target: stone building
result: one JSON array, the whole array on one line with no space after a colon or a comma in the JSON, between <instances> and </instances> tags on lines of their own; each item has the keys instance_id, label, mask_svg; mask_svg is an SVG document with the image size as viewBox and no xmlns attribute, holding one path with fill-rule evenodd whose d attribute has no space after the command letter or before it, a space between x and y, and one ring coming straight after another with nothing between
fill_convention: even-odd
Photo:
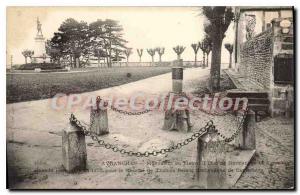
<instances>
[{"instance_id":1,"label":"stone building","mask_svg":"<svg viewBox=\"0 0 300 195\"><path fill-rule=\"evenodd\" d=\"M270 114L273 116L284 114L289 115L293 113L294 69L294 52L293 47L294 43L293 30L293 7L236 7L235 12L236 17L235 24L235 34L234 53L235 71L245 79L246 83L251 83L252 86L256 86L257 90L268 93L269 101L270 102L269 107Z\"/></svg>"}]
</instances>

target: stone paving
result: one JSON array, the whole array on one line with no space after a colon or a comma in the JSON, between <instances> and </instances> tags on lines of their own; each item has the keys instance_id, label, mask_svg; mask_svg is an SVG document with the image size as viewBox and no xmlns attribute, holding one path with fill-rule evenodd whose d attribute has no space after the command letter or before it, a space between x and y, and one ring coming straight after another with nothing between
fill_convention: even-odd
<instances>
[{"instance_id":1,"label":"stone paving","mask_svg":"<svg viewBox=\"0 0 300 195\"><path fill-rule=\"evenodd\" d=\"M238 189L293 189L294 187L294 122L292 119L280 118L268 118L263 121L256 124L258 127L256 131L257 142L256 140L257 148L256 155L234 187Z\"/></svg>"}]
</instances>

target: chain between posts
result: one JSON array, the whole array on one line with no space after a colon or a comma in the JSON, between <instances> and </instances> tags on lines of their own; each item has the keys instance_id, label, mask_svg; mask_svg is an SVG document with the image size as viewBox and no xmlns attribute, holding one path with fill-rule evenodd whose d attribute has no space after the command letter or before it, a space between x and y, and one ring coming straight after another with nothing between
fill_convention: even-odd
<instances>
[{"instance_id":1,"label":"chain between posts","mask_svg":"<svg viewBox=\"0 0 300 195\"><path fill-rule=\"evenodd\" d=\"M223 138L222 142L228 143L235 139L235 137L239 134L241 130L247 114L248 112L248 104L243 114L242 119L238 126L237 130L233 133L231 137L227 137L220 133L218 129L215 128L215 125L213 125L213 121L211 120L203 127L201 128L190 137L181 142L178 143L168 148L164 148L159 150L154 151L136 152L130 151L125 149L121 149L99 138L97 134L91 131L91 128L94 122L94 120L92 120L89 129L83 125L81 123L75 116L74 114L71 114L70 119L69 119L71 124L74 125L82 131L83 131L86 136L89 136L101 146L107 149L111 149L114 152L119 152L122 154L126 154L130 156L143 157L156 156L159 154L163 154L168 153L181 148L182 147L189 144L191 142L200 137L206 133L212 132L216 132L219 136ZM146 110L142 112L135 113L131 113L126 111L118 110L114 110L123 114L134 115L139 115L150 111L152 110ZM100 97L96 100L101 101ZM97 113L97 110L93 111ZM112 107L112 109L116 109L114 108Z\"/></svg>"},{"instance_id":2,"label":"chain between posts","mask_svg":"<svg viewBox=\"0 0 300 195\"><path fill-rule=\"evenodd\" d=\"M95 141L101 146L107 149L111 149L114 152L119 152L122 154L126 154L129 156L143 157L156 156L159 154L163 154L172 152L175 150L179 149L184 146L189 144L191 142L200 137L206 133L209 132L210 128L214 128L213 121L211 120L203 127L198 131L196 132L190 137L181 142L178 143L168 148L165 148L158 150L153 151L137 152L132 151L118 148L118 147L106 142L98 137L96 134L89 129L83 125L81 123L75 116L74 114L71 114L70 119L70 123L78 128L82 131L83 131L86 136L90 136L91 137L93 141Z\"/></svg>"},{"instance_id":3,"label":"chain between posts","mask_svg":"<svg viewBox=\"0 0 300 195\"><path fill-rule=\"evenodd\" d=\"M238 126L237 130L233 133L231 137L226 137L225 135L221 134L219 130L217 128L216 130L217 134L224 139L225 143L228 143L234 140L239 134L242 128L246 117L248 112L248 105L244 112L242 118L242 119L238 125Z\"/></svg>"}]
</instances>

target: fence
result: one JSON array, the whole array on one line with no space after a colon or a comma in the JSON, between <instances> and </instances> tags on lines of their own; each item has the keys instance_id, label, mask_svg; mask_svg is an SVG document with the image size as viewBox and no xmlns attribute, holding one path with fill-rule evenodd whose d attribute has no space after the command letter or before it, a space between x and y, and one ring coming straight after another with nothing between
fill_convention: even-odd
<instances>
[{"instance_id":1,"label":"fence","mask_svg":"<svg viewBox=\"0 0 300 195\"><path fill-rule=\"evenodd\" d=\"M162 148L158 150L141 152L133 151L118 147L105 141L101 136L105 134L109 133L108 124L108 117L107 115L108 109L100 109L99 105L108 105L102 100L98 96L95 108L91 108L90 123L89 128L81 124L74 114L71 114L69 126L63 130L62 142L63 160L63 165L66 171L71 172L86 170L87 160L87 154L86 149L85 136L89 136L102 147L113 152L117 152L127 156L143 157L156 156L162 154L169 153L178 150L197 139L197 153L195 171L196 169L196 181L205 188L214 188L212 189L228 188L233 182L228 182L228 166L226 162L228 155L227 147L230 143L243 150L255 150L255 112L247 109L241 112L237 112L237 121L239 121L237 128L230 137L226 137L217 129L212 120L207 122L205 126L196 131L194 131L192 135L181 142L176 143L167 148ZM137 115L146 114L152 110L146 110L142 112L130 112L116 109L111 105L111 110L121 114L132 115ZM180 128L181 121L176 121L183 112L175 113L172 120L173 122L172 129ZM172 75L173 80L181 80L183 72L177 69L181 68L174 68ZM186 95L180 90L183 89L178 87L176 82L176 87L172 89L177 92L178 98Z\"/></svg>"},{"instance_id":2,"label":"fence","mask_svg":"<svg viewBox=\"0 0 300 195\"><path fill-rule=\"evenodd\" d=\"M155 66L171 66L173 65L173 61L165 61L161 62L124 62L112 62L112 66L115 67L138 67ZM196 63L193 61L183 61L183 66L187 67L200 66L198 67L202 66L202 61L197 61ZM101 62L101 63L90 61L90 63L86 66L89 67L96 67L103 68L107 67L107 63L105 63Z\"/></svg>"}]
</instances>

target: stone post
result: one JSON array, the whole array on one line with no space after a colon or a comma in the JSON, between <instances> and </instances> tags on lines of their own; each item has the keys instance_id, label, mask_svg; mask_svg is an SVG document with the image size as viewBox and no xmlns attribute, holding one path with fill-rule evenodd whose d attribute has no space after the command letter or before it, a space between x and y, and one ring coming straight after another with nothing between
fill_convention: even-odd
<instances>
[{"instance_id":1,"label":"stone post","mask_svg":"<svg viewBox=\"0 0 300 195\"><path fill-rule=\"evenodd\" d=\"M164 124L162 129L165 130L176 130L184 132L186 132L190 131L192 124L191 126L189 111L188 109L176 110L172 108L167 108L166 112L165 113ZM182 93L183 85L183 68L179 67L176 67L172 68L172 91L168 96L174 97L174 96L171 96L171 93L175 94L175 98L175 99L168 98L168 101L172 101L172 105L174 106L173 101L174 99L176 102L176 98L180 98L180 94Z\"/></svg>"},{"instance_id":2,"label":"stone post","mask_svg":"<svg viewBox=\"0 0 300 195\"><path fill-rule=\"evenodd\" d=\"M102 108L100 107L101 101L104 101L98 97L97 98L96 104L96 108L92 107L91 109L90 116L90 123L91 131L95 133L97 135L102 135L107 134L109 133L108 122L107 107L106 109L107 104L106 102L102 102L103 104Z\"/></svg>"},{"instance_id":3,"label":"stone post","mask_svg":"<svg viewBox=\"0 0 300 195\"><path fill-rule=\"evenodd\" d=\"M68 172L74 172L87 170L86 169L87 162L86 164L87 158L86 145L84 132L79 129L71 124L69 123L67 127L63 129L62 142L62 147L63 165L64 169Z\"/></svg>"},{"instance_id":4,"label":"stone post","mask_svg":"<svg viewBox=\"0 0 300 195\"><path fill-rule=\"evenodd\" d=\"M179 67L176 67L172 68L172 91L175 93L182 93L183 83L183 68Z\"/></svg>"},{"instance_id":5,"label":"stone post","mask_svg":"<svg viewBox=\"0 0 300 195\"><path fill-rule=\"evenodd\" d=\"M219 189L228 188L227 180L226 175L227 170L226 169L226 148L225 143L219 140L216 133L208 133L198 139L197 149L196 170L196 178L200 186L207 189Z\"/></svg>"},{"instance_id":6,"label":"stone post","mask_svg":"<svg viewBox=\"0 0 300 195\"><path fill-rule=\"evenodd\" d=\"M256 123L255 118L255 112L249 109L245 119L240 132L235 141L235 145L240 148L243 149L252 149L250 150L256 149L256 145L255 130Z\"/></svg>"},{"instance_id":7,"label":"stone post","mask_svg":"<svg viewBox=\"0 0 300 195\"><path fill-rule=\"evenodd\" d=\"M288 87L287 89L286 98L286 106L285 117L289 118L293 117L294 113L294 92L292 87Z\"/></svg>"}]
</instances>

